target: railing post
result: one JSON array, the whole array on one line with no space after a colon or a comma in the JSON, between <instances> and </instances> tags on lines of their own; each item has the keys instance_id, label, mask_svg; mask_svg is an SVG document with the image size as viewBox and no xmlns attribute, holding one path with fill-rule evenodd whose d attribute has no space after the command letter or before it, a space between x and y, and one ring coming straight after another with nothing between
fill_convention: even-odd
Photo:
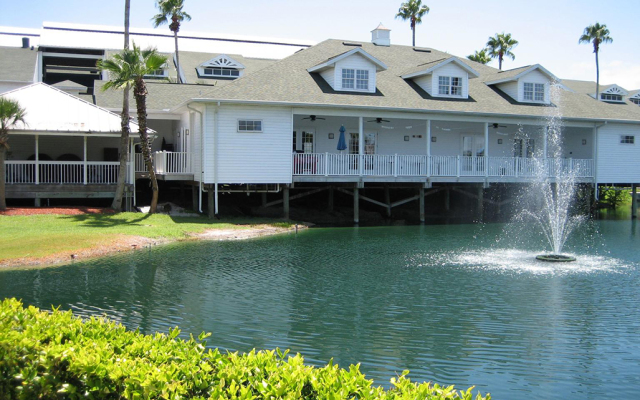
<instances>
[{"instance_id":1,"label":"railing post","mask_svg":"<svg viewBox=\"0 0 640 400\"><path fill-rule=\"evenodd\" d=\"M571 158L569 158L569 171L567 171L571 174L573 174L573 159Z\"/></svg>"},{"instance_id":2,"label":"railing post","mask_svg":"<svg viewBox=\"0 0 640 400\"><path fill-rule=\"evenodd\" d=\"M487 156L484 157L484 161L485 177L487 177L488 179L489 173L489 168L490 158Z\"/></svg>"},{"instance_id":3,"label":"railing post","mask_svg":"<svg viewBox=\"0 0 640 400\"><path fill-rule=\"evenodd\" d=\"M456 169L456 176L459 177L460 177L461 165L461 159L460 155L457 156Z\"/></svg>"},{"instance_id":4,"label":"railing post","mask_svg":"<svg viewBox=\"0 0 640 400\"><path fill-rule=\"evenodd\" d=\"M426 164L427 162L426 169L426 175L428 178L431 177L431 157L432 156L428 155L426 157Z\"/></svg>"},{"instance_id":5,"label":"railing post","mask_svg":"<svg viewBox=\"0 0 640 400\"><path fill-rule=\"evenodd\" d=\"M35 184L38 185L40 180L39 173L39 135L35 135Z\"/></svg>"},{"instance_id":6,"label":"railing post","mask_svg":"<svg viewBox=\"0 0 640 400\"><path fill-rule=\"evenodd\" d=\"M396 153L394 157L394 177L397 177L398 175L398 154Z\"/></svg>"},{"instance_id":7,"label":"railing post","mask_svg":"<svg viewBox=\"0 0 640 400\"><path fill-rule=\"evenodd\" d=\"M359 154L358 157L358 162L359 176L363 176L363 170L364 170L363 166L364 160L364 156L363 154Z\"/></svg>"},{"instance_id":8,"label":"railing post","mask_svg":"<svg viewBox=\"0 0 640 400\"><path fill-rule=\"evenodd\" d=\"M515 164L514 162L515 170L515 177L518 178L519 174L519 157L515 157Z\"/></svg>"},{"instance_id":9,"label":"railing post","mask_svg":"<svg viewBox=\"0 0 640 400\"><path fill-rule=\"evenodd\" d=\"M328 176L328 171L329 157L329 153L327 152L325 152L325 176Z\"/></svg>"}]
</instances>

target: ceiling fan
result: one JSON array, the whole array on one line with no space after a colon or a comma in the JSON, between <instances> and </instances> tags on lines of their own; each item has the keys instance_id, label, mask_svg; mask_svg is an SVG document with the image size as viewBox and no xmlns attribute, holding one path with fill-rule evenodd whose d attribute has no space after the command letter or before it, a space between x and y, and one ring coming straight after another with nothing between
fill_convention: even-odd
<instances>
[{"instance_id":1,"label":"ceiling fan","mask_svg":"<svg viewBox=\"0 0 640 400\"><path fill-rule=\"evenodd\" d=\"M498 128L507 128L507 126L505 125L501 125L497 123L492 123L494 124L491 124L494 129L496 129L496 133L499 135L508 136L508 133L506 133L498 131Z\"/></svg>"},{"instance_id":2,"label":"ceiling fan","mask_svg":"<svg viewBox=\"0 0 640 400\"><path fill-rule=\"evenodd\" d=\"M377 118L374 120L370 120L366 122L375 122L379 124L383 122L390 122L392 121L381 118Z\"/></svg>"},{"instance_id":3,"label":"ceiling fan","mask_svg":"<svg viewBox=\"0 0 640 400\"><path fill-rule=\"evenodd\" d=\"M325 118L319 117L318 117L315 115L311 115L308 117L302 118L302 120L310 120L312 122L318 120L325 120Z\"/></svg>"}]
</instances>

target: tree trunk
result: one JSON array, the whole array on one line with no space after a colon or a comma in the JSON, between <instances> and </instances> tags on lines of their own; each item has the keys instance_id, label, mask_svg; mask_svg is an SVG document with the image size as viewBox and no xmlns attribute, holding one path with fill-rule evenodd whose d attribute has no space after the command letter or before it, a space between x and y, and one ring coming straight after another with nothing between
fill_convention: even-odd
<instances>
[{"instance_id":1,"label":"tree trunk","mask_svg":"<svg viewBox=\"0 0 640 400\"><path fill-rule=\"evenodd\" d=\"M502 70L502 68L503 54L501 53L499 53L499 70Z\"/></svg>"},{"instance_id":2,"label":"tree trunk","mask_svg":"<svg viewBox=\"0 0 640 400\"><path fill-rule=\"evenodd\" d=\"M178 38L177 31L174 31L175 50L176 60L177 78L177 82L180 83L185 83L182 80L180 73L180 64L179 60L178 43Z\"/></svg>"},{"instance_id":3,"label":"tree trunk","mask_svg":"<svg viewBox=\"0 0 640 400\"><path fill-rule=\"evenodd\" d=\"M123 101L123 105L121 117L121 133L119 149L119 168L118 172L116 192L112 203L111 208L117 211L122 211L122 200L125 186L127 171L128 149L129 151L128 141L130 133L129 124L129 86L124 88ZM129 26L130 0L125 0L124 42L124 49L129 49ZM132 156L131 162L135 161Z\"/></svg>"},{"instance_id":4,"label":"tree trunk","mask_svg":"<svg viewBox=\"0 0 640 400\"><path fill-rule=\"evenodd\" d=\"M596 100L599 100L599 68L598 51L595 52L596 64L596 68L597 78L596 83L597 81L596 90Z\"/></svg>"},{"instance_id":5,"label":"tree trunk","mask_svg":"<svg viewBox=\"0 0 640 400\"><path fill-rule=\"evenodd\" d=\"M6 194L5 177L6 175L5 168L6 148L3 143L0 143L0 210L6 210Z\"/></svg>"},{"instance_id":6,"label":"tree trunk","mask_svg":"<svg viewBox=\"0 0 640 400\"><path fill-rule=\"evenodd\" d=\"M413 16L411 20L412 38L412 46L415 47L415 31L416 25L414 17Z\"/></svg>"},{"instance_id":7,"label":"tree trunk","mask_svg":"<svg viewBox=\"0 0 640 400\"><path fill-rule=\"evenodd\" d=\"M157 180L151 157L151 152L149 140L147 132L146 96L147 94L146 86L143 79L141 78L135 81L134 94L136 101L139 131L143 156L151 184L152 188L152 199L149 213L154 213L157 211L158 195L158 187Z\"/></svg>"}]
</instances>

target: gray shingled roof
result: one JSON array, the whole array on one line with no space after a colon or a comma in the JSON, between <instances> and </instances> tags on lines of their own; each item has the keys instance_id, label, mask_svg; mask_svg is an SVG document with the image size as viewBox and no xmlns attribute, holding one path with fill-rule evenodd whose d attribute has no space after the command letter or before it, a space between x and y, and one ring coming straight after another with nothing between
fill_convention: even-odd
<instances>
[{"instance_id":1,"label":"gray shingled roof","mask_svg":"<svg viewBox=\"0 0 640 400\"><path fill-rule=\"evenodd\" d=\"M595 95L596 91L596 81L587 81L577 80L563 79L562 84L569 88L577 93L586 94L591 94ZM613 84L605 85L600 84L600 90L601 92L613 86Z\"/></svg>"},{"instance_id":2,"label":"gray shingled roof","mask_svg":"<svg viewBox=\"0 0 640 400\"><path fill-rule=\"evenodd\" d=\"M147 99L147 106L148 110L168 110L192 98L196 98L208 95L214 87L206 85L197 85L166 83L160 83L151 81L147 81L148 94ZM118 90L109 90L103 91L102 88L106 82L104 81L95 81L94 90L95 101L96 105L109 109L120 109L122 106L122 91ZM130 99L131 108L135 108L135 103L132 93Z\"/></svg>"},{"instance_id":3,"label":"gray shingled roof","mask_svg":"<svg viewBox=\"0 0 640 400\"><path fill-rule=\"evenodd\" d=\"M183 51L179 52L181 66L188 84L224 85L232 81L232 79L220 79L202 78L198 76L196 69L199 65L221 54L222 53L206 53ZM233 54L226 54L231 58L245 66L244 74L248 74L259 70L278 61L273 59L251 58ZM168 58L168 63L171 67L169 70L170 82L176 82L176 70L173 63L173 53L160 53ZM166 80L150 78L146 80L167 83ZM110 57L118 51L109 50L106 57Z\"/></svg>"},{"instance_id":4,"label":"gray shingled roof","mask_svg":"<svg viewBox=\"0 0 640 400\"><path fill-rule=\"evenodd\" d=\"M33 81L36 65L37 55L37 51L27 48L27 49L16 47L0 47L0 81L34 82Z\"/></svg>"},{"instance_id":5,"label":"gray shingled roof","mask_svg":"<svg viewBox=\"0 0 640 400\"><path fill-rule=\"evenodd\" d=\"M317 74L307 72L307 69L343 52L351 47L343 45L343 40L327 40L226 85L212 90L207 95L199 97L215 100L259 101L273 103L290 103L318 105L374 107L420 110L428 112L451 112L544 117L546 107L515 102L497 89L487 86L484 82L488 76L495 76L499 72L494 68L462 58L459 59L480 73L480 79L469 80L469 99L459 100L432 98L411 81L406 81L400 77L407 69L451 56L433 49L430 53L415 51L412 47L395 45L388 47L362 42L362 49L388 65L388 70L377 73L377 90L376 94L336 92ZM640 108L630 103L621 105L603 103L582 94L562 91L559 103L566 118L583 119L640 120ZM516 74L529 67L523 67L507 72Z\"/></svg>"},{"instance_id":6,"label":"gray shingled roof","mask_svg":"<svg viewBox=\"0 0 640 400\"><path fill-rule=\"evenodd\" d=\"M86 90L87 88L86 86L82 85L70 80L66 80L50 85L61 89L71 89Z\"/></svg>"}]
</instances>

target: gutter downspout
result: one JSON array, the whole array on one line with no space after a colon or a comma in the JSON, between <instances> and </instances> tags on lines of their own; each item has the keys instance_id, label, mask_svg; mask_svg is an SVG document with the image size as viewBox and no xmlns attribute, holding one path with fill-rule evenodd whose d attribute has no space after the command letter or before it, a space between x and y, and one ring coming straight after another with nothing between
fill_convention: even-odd
<instances>
[{"instance_id":1,"label":"gutter downspout","mask_svg":"<svg viewBox=\"0 0 640 400\"><path fill-rule=\"evenodd\" d=\"M204 121L203 113L187 104L186 108L200 115L200 150L201 154L200 163L200 168L199 191L199 202L198 204L199 212L202 213L202 198L203 186L202 182L203 178L203 167L202 169L204 159L203 155L203 151ZM206 107L205 110L206 113Z\"/></svg>"},{"instance_id":2,"label":"gutter downspout","mask_svg":"<svg viewBox=\"0 0 640 400\"><path fill-rule=\"evenodd\" d=\"M607 121L602 122L604 123L598 125L594 123L594 161L594 186L595 190L594 191L594 199L599 202L598 179L597 172L598 150L597 142L598 136L598 129L606 125L607 125Z\"/></svg>"}]
</instances>

